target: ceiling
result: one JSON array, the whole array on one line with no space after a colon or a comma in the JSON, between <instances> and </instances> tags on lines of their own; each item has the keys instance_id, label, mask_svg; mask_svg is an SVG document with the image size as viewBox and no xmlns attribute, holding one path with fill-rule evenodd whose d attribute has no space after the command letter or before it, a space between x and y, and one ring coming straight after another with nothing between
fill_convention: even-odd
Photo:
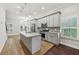
<instances>
[{"instance_id":1,"label":"ceiling","mask_svg":"<svg viewBox=\"0 0 79 59\"><path fill-rule=\"evenodd\" d=\"M30 17L34 17L47 13L56 9L59 9L69 5L71 4L65 3L3 3L1 4L0 5L1 5L6 9L8 17L12 16L11 15L24 16Z\"/></svg>"}]
</instances>

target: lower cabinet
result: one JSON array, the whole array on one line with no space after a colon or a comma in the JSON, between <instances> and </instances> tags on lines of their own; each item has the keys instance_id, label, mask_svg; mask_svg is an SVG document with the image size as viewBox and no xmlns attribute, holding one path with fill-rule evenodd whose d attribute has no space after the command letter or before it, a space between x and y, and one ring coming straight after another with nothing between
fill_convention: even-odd
<instances>
[{"instance_id":1,"label":"lower cabinet","mask_svg":"<svg viewBox=\"0 0 79 59\"><path fill-rule=\"evenodd\" d=\"M46 40L57 45L59 44L59 37L58 33L46 33L45 38Z\"/></svg>"},{"instance_id":2,"label":"lower cabinet","mask_svg":"<svg viewBox=\"0 0 79 59\"><path fill-rule=\"evenodd\" d=\"M47 42L48 38L48 32L45 32L45 39Z\"/></svg>"}]
</instances>

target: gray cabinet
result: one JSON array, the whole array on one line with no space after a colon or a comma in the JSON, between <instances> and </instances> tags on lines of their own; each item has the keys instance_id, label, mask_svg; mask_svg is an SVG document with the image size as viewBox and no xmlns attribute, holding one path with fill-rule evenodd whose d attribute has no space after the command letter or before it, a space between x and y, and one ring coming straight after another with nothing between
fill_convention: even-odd
<instances>
[{"instance_id":1,"label":"gray cabinet","mask_svg":"<svg viewBox=\"0 0 79 59\"><path fill-rule=\"evenodd\" d=\"M60 14L53 14L55 15L48 16L44 18L38 20L38 27L41 27L41 24L43 24L47 23L47 26L50 27L60 27Z\"/></svg>"},{"instance_id":2,"label":"gray cabinet","mask_svg":"<svg viewBox=\"0 0 79 59\"><path fill-rule=\"evenodd\" d=\"M58 33L49 33L49 32L45 35L45 39L48 41L57 45L59 44L59 37Z\"/></svg>"},{"instance_id":3,"label":"gray cabinet","mask_svg":"<svg viewBox=\"0 0 79 59\"><path fill-rule=\"evenodd\" d=\"M59 27L60 25L60 15L58 14L54 14L56 15L53 15L54 20L53 24L54 22L54 27Z\"/></svg>"},{"instance_id":4,"label":"gray cabinet","mask_svg":"<svg viewBox=\"0 0 79 59\"><path fill-rule=\"evenodd\" d=\"M50 27L59 27L60 25L60 14L56 14L54 15L53 15L46 17L47 21L47 26Z\"/></svg>"},{"instance_id":5,"label":"gray cabinet","mask_svg":"<svg viewBox=\"0 0 79 59\"><path fill-rule=\"evenodd\" d=\"M48 40L48 32L45 32L45 40Z\"/></svg>"},{"instance_id":6,"label":"gray cabinet","mask_svg":"<svg viewBox=\"0 0 79 59\"><path fill-rule=\"evenodd\" d=\"M49 16L49 23L50 21L49 26L49 27L53 27L54 25L54 19L53 15L51 16Z\"/></svg>"}]
</instances>

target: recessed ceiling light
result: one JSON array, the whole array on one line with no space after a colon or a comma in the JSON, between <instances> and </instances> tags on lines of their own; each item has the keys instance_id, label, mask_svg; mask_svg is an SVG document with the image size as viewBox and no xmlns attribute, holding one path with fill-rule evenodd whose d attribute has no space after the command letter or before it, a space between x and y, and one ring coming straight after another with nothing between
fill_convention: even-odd
<instances>
[{"instance_id":1,"label":"recessed ceiling light","mask_svg":"<svg viewBox=\"0 0 79 59\"><path fill-rule=\"evenodd\" d=\"M17 6L17 8L22 8L19 6Z\"/></svg>"},{"instance_id":2,"label":"recessed ceiling light","mask_svg":"<svg viewBox=\"0 0 79 59\"><path fill-rule=\"evenodd\" d=\"M27 16L30 18L32 16Z\"/></svg>"},{"instance_id":3,"label":"recessed ceiling light","mask_svg":"<svg viewBox=\"0 0 79 59\"><path fill-rule=\"evenodd\" d=\"M46 7L41 7L42 10L46 9L44 8Z\"/></svg>"},{"instance_id":4,"label":"recessed ceiling light","mask_svg":"<svg viewBox=\"0 0 79 59\"><path fill-rule=\"evenodd\" d=\"M16 12L17 15L19 12Z\"/></svg>"}]
</instances>

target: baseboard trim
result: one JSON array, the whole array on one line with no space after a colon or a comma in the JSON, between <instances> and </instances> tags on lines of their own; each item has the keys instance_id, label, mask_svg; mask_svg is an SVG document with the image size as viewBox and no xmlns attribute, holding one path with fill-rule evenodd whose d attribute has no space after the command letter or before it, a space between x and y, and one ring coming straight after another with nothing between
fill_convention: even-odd
<instances>
[{"instance_id":1,"label":"baseboard trim","mask_svg":"<svg viewBox=\"0 0 79 59\"><path fill-rule=\"evenodd\" d=\"M7 38L4 43L0 50L0 56L1 54L3 49L8 39L9 38Z\"/></svg>"},{"instance_id":2,"label":"baseboard trim","mask_svg":"<svg viewBox=\"0 0 79 59\"><path fill-rule=\"evenodd\" d=\"M77 49L79 50L79 47L77 47L67 44L60 42L60 44L67 46L72 48Z\"/></svg>"},{"instance_id":3,"label":"baseboard trim","mask_svg":"<svg viewBox=\"0 0 79 59\"><path fill-rule=\"evenodd\" d=\"M8 34L8 36L17 35L19 35L19 33L14 33L16 34Z\"/></svg>"}]
</instances>

